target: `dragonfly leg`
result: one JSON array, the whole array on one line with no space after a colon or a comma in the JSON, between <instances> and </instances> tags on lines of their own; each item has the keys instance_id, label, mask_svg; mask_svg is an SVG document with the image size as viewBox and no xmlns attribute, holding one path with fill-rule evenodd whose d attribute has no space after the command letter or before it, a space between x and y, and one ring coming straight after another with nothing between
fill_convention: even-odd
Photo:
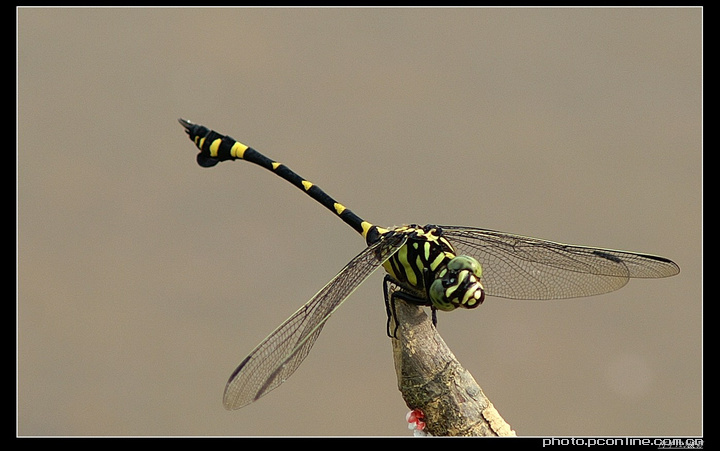
<instances>
[{"instance_id":1,"label":"dragonfly leg","mask_svg":"<svg viewBox=\"0 0 720 451\"><path fill-rule=\"evenodd\" d=\"M383 288L384 300L386 311L387 318L386 329L386 333L388 337L393 338L393 336L390 332L391 322L391 318L394 317L393 313L394 307L392 310L391 307L389 297L390 284L393 282L389 275L385 275L383 282Z\"/></svg>"},{"instance_id":2,"label":"dragonfly leg","mask_svg":"<svg viewBox=\"0 0 720 451\"><path fill-rule=\"evenodd\" d=\"M390 292L390 284L396 285L397 284L391 276L386 275L383 282L384 290L384 299L386 308L387 318L386 332L389 338L397 338L397 331L399 326L396 313L395 304L397 298L415 305L424 306L430 306L432 311L432 319L434 327L437 323L436 310L427 300L403 291L401 287L394 291ZM392 320L396 323L391 334L390 332Z\"/></svg>"}]
</instances>

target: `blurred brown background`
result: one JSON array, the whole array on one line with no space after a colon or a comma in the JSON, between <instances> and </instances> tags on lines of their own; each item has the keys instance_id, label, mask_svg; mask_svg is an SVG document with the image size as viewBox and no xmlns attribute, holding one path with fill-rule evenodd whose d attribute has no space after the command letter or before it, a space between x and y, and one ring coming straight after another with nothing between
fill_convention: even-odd
<instances>
[{"instance_id":1,"label":"blurred brown background","mask_svg":"<svg viewBox=\"0 0 720 451\"><path fill-rule=\"evenodd\" d=\"M500 9L228 9L20 8L18 12L18 434L29 435L409 435L404 418L407 409L397 390L378 272L330 320L309 357L289 381L257 403L235 412L224 411L220 398L229 373L261 339L324 285L365 243L352 230L293 187L258 167L236 161L205 170L195 163L196 150L175 119L185 117L232 136L290 166L368 220L386 226L412 222L479 226L575 244L624 249L667 256L681 265L681 275L665 280L635 280L618 292L592 298L539 302L488 298L480 309L439 315L441 334L518 435L701 435L702 268L701 9Z\"/></svg>"}]
</instances>

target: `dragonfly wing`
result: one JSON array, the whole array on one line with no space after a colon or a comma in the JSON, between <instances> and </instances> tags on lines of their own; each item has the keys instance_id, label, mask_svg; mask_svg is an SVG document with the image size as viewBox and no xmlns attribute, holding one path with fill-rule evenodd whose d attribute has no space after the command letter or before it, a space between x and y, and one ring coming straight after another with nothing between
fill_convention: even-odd
<instances>
[{"instance_id":1,"label":"dragonfly wing","mask_svg":"<svg viewBox=\"0 0 720 451\"><path fill-rule=\"evenodd\" d=\"M482 282L487 295L517 299L556 299L589 296L615 291L625 285L630 278L654 278L671 276L679 273L679 268L674 262L662 257L615 250L569 245L538 239L489 230L467 227L442 226L443 234L455 247L459 255L469 255L477 259L482 265Z\"/></svg>"},{"instance_id":2,"label":"dragonfly wing","mask_svg":"<svg viewBox=\"0 0 720 451\"><path fill-rule=\"evenodd\" d=\"M223 403L228 410L237 409L253 402L280 385L294 372L308 354L328 318L356 288L404 244L407 238L402 235L390 234L364 250L354 258L323 288L257 346L240 364L230 377L225 388Z\"/></svg>"}]
</instances>

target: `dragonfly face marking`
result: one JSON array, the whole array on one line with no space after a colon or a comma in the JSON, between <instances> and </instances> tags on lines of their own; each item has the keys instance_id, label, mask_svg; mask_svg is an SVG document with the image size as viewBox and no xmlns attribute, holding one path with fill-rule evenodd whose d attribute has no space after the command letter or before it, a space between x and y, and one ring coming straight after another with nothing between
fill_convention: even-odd
<instances>
[{"instance_id":1,"label":"dragonfly face marking","mask_svg":"<svg viewBox=\"0 0 720 451\"><path fill-rule=\"evenodd\" d=\"M436 278L432 283L429 290L429 297L434 307L440 310L450 311L460 307L471 309L480 305L484 300L484 289L481 283L482 268L479 262L471 256L456 256L449 261L445 268L437 272Z\"/></svg>"}]
</instances>

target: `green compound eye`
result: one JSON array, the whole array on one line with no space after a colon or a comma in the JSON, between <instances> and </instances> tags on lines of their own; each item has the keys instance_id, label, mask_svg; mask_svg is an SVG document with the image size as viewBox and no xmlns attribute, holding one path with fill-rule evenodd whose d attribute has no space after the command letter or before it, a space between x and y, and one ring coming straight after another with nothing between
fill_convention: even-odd
<instances>
[{"instance_id":1,"label":"green compound eye","mask_svg":"<svg viewBox=\"0 0 720 451\"><path fill-rule=\"evenodd\" d=\"M447 266L448 270L453 271L469 270L472 273L479 279L482 275L482 268L479 262L475 258L468 256L462 255L454 258L449 262Z\"/></svg>"},{"instance_id":2,"label":"green compound eye","mask_svg":"<svg viewBox=\"0 0 720 451\"><path fill-rule=\"evenodd\" d=\"M451 260L443 270L439 271L429 290L429 296L434 308L445 311L451 311L458 307L473 308L482 303L484 296L483 288L479 281L482 273L482 267L476 259L468 256L457 256Z\"/></svg>"}]
</instances>

